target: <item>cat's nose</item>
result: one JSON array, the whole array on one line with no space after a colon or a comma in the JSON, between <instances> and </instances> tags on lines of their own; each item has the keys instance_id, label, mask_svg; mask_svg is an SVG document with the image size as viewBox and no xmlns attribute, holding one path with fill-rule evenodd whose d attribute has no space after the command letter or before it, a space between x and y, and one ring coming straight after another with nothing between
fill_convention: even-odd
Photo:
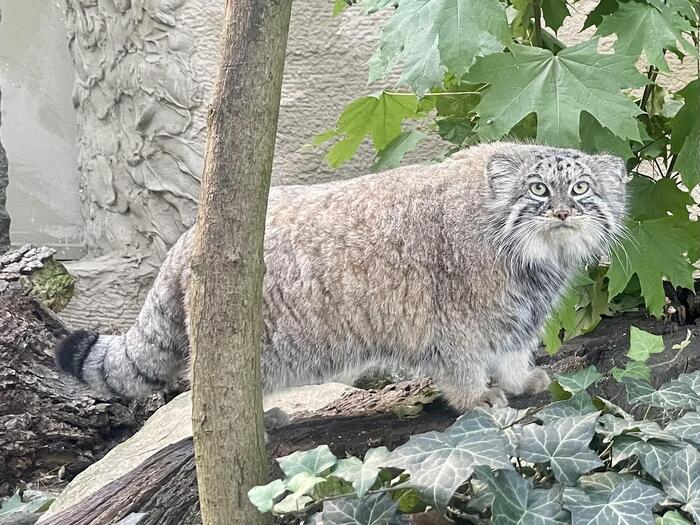
<instances>
[{"instance_id":1,"label":"cat's nose","mask_svg":"<svg viewBox=\"0 0 700 525\"><path fill-rule=\"evenodd\" d=\"M567 210L561 209L553 212L553 215L557 218L563 221L565 220L570 216L570 212Z\"/></svg>"}]
</instances>

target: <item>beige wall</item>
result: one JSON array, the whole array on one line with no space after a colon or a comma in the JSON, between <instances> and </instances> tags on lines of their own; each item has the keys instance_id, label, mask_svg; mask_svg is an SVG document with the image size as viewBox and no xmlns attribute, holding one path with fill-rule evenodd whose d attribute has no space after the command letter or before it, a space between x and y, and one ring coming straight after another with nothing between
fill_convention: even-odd
<instances>
[{"instance_id":1,"label":"beige wall","mask_svg":"<svg viewBox=\"0 0 700 525\"><path fill-rule=\"evenodd\" d=\"M8 210L12 218L11 233L13 244L28 242L55 246L63 256L77 257L81 254L83 222L81 216L78 189L79 175L76 160L76 142L75 115L71 100L73 77L72 63L65 42L65 29L62 19L62 9L59 2L44 0L0 0L2 19L0 23L0 84L3 90L1 134L9 162Z\"/></svg>"}]
</instances>

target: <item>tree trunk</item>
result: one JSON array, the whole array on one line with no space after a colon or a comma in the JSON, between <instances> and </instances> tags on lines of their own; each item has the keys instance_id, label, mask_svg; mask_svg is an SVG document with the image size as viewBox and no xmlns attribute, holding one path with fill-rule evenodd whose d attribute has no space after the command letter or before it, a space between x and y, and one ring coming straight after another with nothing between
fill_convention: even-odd
<instances>
[{"instance_id":1,"label":"tree trunk","mask_svg":"<svg viewBox=\"0 0 700 525\"><path fill-rule=\"evenodd\" d=\"M262 331L263 238L291 5L291 0L227 0L220 49L220 67L209 116L205 162L192 263L191 341L193 354L193 429L202 519L205 524L219 525L268 523L269 519L260 515L247 499L248 489L265 481L266 473L260 369L260 350Z\"/></svg>"}]
</instances>

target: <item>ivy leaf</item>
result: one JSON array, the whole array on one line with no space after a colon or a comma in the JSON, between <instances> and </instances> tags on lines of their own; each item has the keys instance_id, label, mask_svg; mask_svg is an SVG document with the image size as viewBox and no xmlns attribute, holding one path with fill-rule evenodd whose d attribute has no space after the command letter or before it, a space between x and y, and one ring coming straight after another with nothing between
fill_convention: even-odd
<instances>
[{"instance_id":1,"label":"ivy leaf","mask_svg":"<svg viewBox=\"0 0 700 525\"><path fill-rule=\"evenodd\" d=\"M313 141L318 144L337 136L343 137L327 152L326 158L331 166L338 167L353 156L367 135L372 138L374 147L378 152L382 150L401 134L402 120L418 116L418 99L414 96L394 95L384 92L378 95L365 96L354 101L348 105L340 116L335 129L319 136Z\"/></svg>"},{"instance_id":2,"label":"ivy leaf","mask_svg":"<svg viewBox=\"0 0 700 525\"><path fill-rule=\"evenodd\" d=\"M677 381L684 384L688 385L696 394L700 395L700 370L687 374L682 374L678 376Z\"/></svg>"},{"instance_id":3,"label":"ivy leaf","mask_svg":"<svg viewBox=\"0 0 700 525\"><path fill-rule=\"evenodd\" d=\"M537 417L545 423L548 423L561 418L586 415L598 411L593 403L590 395L585 391L580 391L569 398L552 403L541 410L537 413Z\"/></svg>"},{"instance_id":4,"label":"ivy leaf","mask_svg":"<svg viewBox=\"0 0 700 525\"><path fill-rule=\"evenodd\" d=\"M566 0L542 0L541 5L542 14L544 18L546 25L552 29L556 33L563 24L566 17L570 15L570 14Z\"/></svg>"},{"instance_id":5,"label":"ivy leaf","mask_svg":"<svg viewBox=\"0 0 700 525\"><path fill-rule=\"evenodd\" d=\"M635 361L631 361L623 368L615 367L610 370L615 380L619 382L624 382L625 379L630 378L642 380L647 382L651 380L651 370L649 366L642 362Z\"/></svg>"},{"instance_id":6,"label":"ivy leaf","mask_svg":"<svg viewBox=\"0 0 700 525\"><path fill-rule=\"evenodd\" d=\"M273 507L275 499L281 495L286 491L286 486L282 480L277 479L265 485L253 487L248 493L248 497L252 504L262 513L269 512Z\"/></svg>"},{"instance_id":7,"label":"ivy leaf","mask_svg":"<svg viewBox=\"0 0 700 525\"><path fill-rule=\"evenodd\" d=\"M361 497L365 495L376 481L379 474L385 458L390 454L386 447L381 447L368 450L365 456L364 462L354 457L339 460L335 469L332 474L345 480L351 482L356 491L357 495Z\"/></svg>"},{"instance_id":8,"label":"ivy leaf","mask_svg":"<svg viewBox=\"0 0 700 525\"><path fill-rule=\"evenodd\" d=\"M671 140L671 150L677 157L675 167L681 174L684 183L690 190L700 183L700 120L698 116L700 112L700 79L695 79L678 92L684 99L684 105L670 122L672 131Z\"/></svg>"},{"instance_id":9,"label":"ivy leaf","mask_svg":"<svg viewBox=\"0 0 700 525\"><path fill-rule=\"evenodd\" d=\"M663 517L656 517L655 525L694 525L685 519L681 514L676 511L669 511L664 514Z\"/></svg>"},{"instance_id":10,"label":"ivy leaf","mask_svg":"<svg viewBox=\"0 0 700 525\"><path fill-rule=\"evenodd\" d=\"M644 52L648 62L663 71L670 71L664 56L665 49L678 50L677 42L689 53L694 53L694 47L683 37L683 32L693 30L690 22L676 13L674 9L663 4L659 4L655 7L645 2L621 2L618 7L612 14L605 16L595 35L606 36L614 33L618 36L614 46L616 53L622 53L630 57L637 58Z\"/></svg>"},{"instance_id":11,"label":"ivy leaf","mask_svg":"<svg viewBox=\"0 0 700 525\"><path fill-rule=\"evenodd\" d=\"M589 445L594 433L595 423L598 413L593 413L588 415L573 417L565 417L544 425L528 425L523 428L518 448L520 458L537 463L550 463L556 480L568 484L573 484L579 476L603 465L601 461Z\"/></svg>"},{"instance_id":12,"label":"ivy leaf","mask_svg":"<svg viewBox=\"0 0 700 525\"><path fill-rule=\"evenodd\" d=\"M509 44L510 53L497 53L478 59L467 75L468 81L492 84L484 93L476 110L480 117L477 130L482 139L498 139L506 134L529 113L536 112L538 119L537 142L562 146L580 147L581 142L579 131L580 116L584 108L602 125L619 137L641 140L636 118L642 111L630 99L621 93L622 89L641 86L647 81L634 67L634 61L622 54L602 55L597 53L597 40L594 39L563 50L555 55L549 50L516 44Z\"/></svg>"},{"instance_id":13,"label":"ivy leaf","mask_svg":"<svg viewBox=\"0 0 700 525\"><path fill-rule=\"evenodd\" d=\"M642 362L646 362L651 354L658 353L662 353L665 349L662 336L652 334L631 325L630 331L630 348L626 355L632 360Z\"/></svg>"},{"instance_id":14,"label":"ivy leaf","mask_svg":"<svg viewBox=\"0 0 700 525\"><path fill-rule=\"evenodd\" d=\"M291 478L301 473L305 473L314 476L321 473L336 464L337 460L336 456L332 453L327 445L321 445L311 450L305 451L297 451L290 455L276 459L279 465L287 477Z\"/></svg>"},{"instance_id":15,"label":"ivy leaf","mask_svg":"<svg viewBox=\"0 0 700 525\"><path fill-rule=\"evenodd\" d=\"M678 380L671 381L663 385L657 390L644 381L631 378L626 378L622 380L626 387L628 399L631 404L641 404L666 409L692 409L700 405L700 394L696 393L688 384Z\"/></svg>"},{"instance_id":16,"label":"ivy leaf","mask_svg":"<svg viewBox=\"0 0 700 525\"><path fill-rule=\"evenodd\" d=\"M668 432L662 430L658 423L646 420L640 421L633 420L616 417L611 414L604 414L598 420L599 427L595 431L606 436L606 441L610 441L614 437L624 434L632 434L645 441L654 438L674 441L673 436Z\"/></svg>"},{"instance_id":17,"label":"ivy leaf","mask_svg":"<svg viewBox=\"0 0 700 525\"><path fill-rule=\"evenodd\" d=\"M393 168L398 167L406 154L415 149L419 142L428 137L424 132L414 130L403 132L388 144L388 145L378 152L377 156L371 168L371 171L378 172Z\"/></svg>"},{"instance_id":18,"label":"ivy leaf","mask_svg":"<svg viewBox=\"0 0 700 525\"><path fill-rule=\"evenodd\" d=\"M458 77L465 73L479 56L501 51L511 39L511 35L504 9L498 0L484 0L477 2L470 0L402 0L392 16L382 29L378 50L370 61L370 82L385 77L393 68L397 61L403 62L402 82L407 83L419 97L424 95L431 87L443 85L445 72L449 71Z\"/></svg>"},{"instance_id":19,"label":"ivy leaf","mask_svg":"<svg viewBox=\"0 0 700 525\"><path fill-rule=\"evenodd\" d=\"M508 469L512 467L505 449L505 443L493 421L481 411L471 411L458 419L455 424L443 433L432 432L411 436L408 442L392 451L385 466L400 468L409 472L411 476L407 486L414 488L439 510L443 510L458 487L471 476L476 466L485 465L495 468Z\"/></svg>"},{"instance_id":20,"label":"ivy leaf","mask_svg":"<svg viewBox=\"0 0 700 525\"><path fill-rule=\"evenodd\" d=\"M700 454L697 449L689 445L675 453L670 459L661 472L661 482L664 490L670 497L679 502L685 504L682 508L691 514L696 521L700 521Z\"/></svg>"},{"instance_id":21,"label":"ivy leaf","mask_svg":"<svg viewBox=\"0 0 700 525\"><path fill-rule=\"evenodd\" d=\"M533 490L532 480L525 479L517 472L510 470L501 470L494 472L488 467L479 466L475 469L480 479L486 481L494 492L495 498L493 502L491 513L493 523L508 525L568 525L570 522L568 513L562 507L563 486L557 485L549 490L539 489Z\"/></svg>"},{"instance_id":22,"label":"ivy leaf","mask_svg":"<svg viewBox=\"0 0 700 525\"><path fill-rule=\"evenodd\" d=\"M646 441L634 436L628 435L623 435L613 439L612 464L613 466L626 459L634 455L639 459L640 463L646 472L656 479L660 479L661 473L673 454L682 448L682 442L672 442L652 440Z\"/></svg>"},{"instance_id":23,"label":"ivy leaf","mask_svg":"<svg viewBox=\"0 0 700 525\"><path fill-rule=\"evenodd\" d=\"M685 414L677 420L671 422L667 425L666 430L677 437L694 445L700 448L700 415L696 412L692 411Z\"/></svg>"},{"instance_id":24,"label":"ivy leaf","mask_svg":"<svg viewBox=\"0 0 700 525\"><path fill-rule=\"evenodd\" d=\"M555 377L560 386L566 391L575 394L586 389L599 381L603 376L603 374L599 373L594 365L593 365L573 373L565 374L555 374Z\"/></svg>"},{"instance_id":25,"label":"ivy leaf","mask_svg":"<svg viewBox=\"0 0 700 525\"><path fill-rule=\"evenodd\" d=\"M399 522L396 518L398 505L385 494L378 494L360 499L350 499L346 498L326 501L321 516L321 524L326 525L391 525Z\"/></svg>"},{"instance_id":26,"label":"ivy leaf","mask_svg":"<svg viewBox=\"0 0 700 525\"><path fill-rule=\"evenodd\" d=\"M653 518L651 511L655 504L661 499L663 494L660 490L637 479L620 482L610 493L600 492L586 492L580 489L568 488L564 490L564 507L570 511L572 516L572 525L648 525Z\"/></svg>"},{"instance_id":27,"label":"ivy leaf","mask_svg":"<svg viewBox=\"0 0 700 525\"><path fill-rule=\"evenodd\" d=\"M608 291L610 300L621 293L635 274L638 276L645 303L651 314L657 316L661 314L665 303L665 297L663 287L663 277L667 278L676 286L681 286L692 289L693 285L693 267L686 255L689 246L700 244L692 226L690 228L673 216L643 221L633 221L628 224L630 236L622 240L621 244L613 250L607 275L609 280Z\"/></svg>"}]
</instances>

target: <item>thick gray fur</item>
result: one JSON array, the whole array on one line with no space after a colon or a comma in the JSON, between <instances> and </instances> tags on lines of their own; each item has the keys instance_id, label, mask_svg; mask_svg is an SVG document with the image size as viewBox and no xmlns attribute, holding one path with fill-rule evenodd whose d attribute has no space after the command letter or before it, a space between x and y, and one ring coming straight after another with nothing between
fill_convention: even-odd
<instances>
[{"instance_id":1,"label":"thick gray fur","mask_svg":"<svg viewBox=\"0 0 700 525\"><path fill-rule=\"evenodd\" d=\"M469 148L436 165L414 165L346 181L306 186L274 187L270 193L265 243L264 318L262 369L264 391L355 375L370 366L401 367L433 378L452 404L460 411L479 404L504 405L506 394L542 391L548 384L546 373L532 366L532 355L547 317L581 264L604 253L622 232L625 206L626 167L617 157L532 145L498 142ZM122 336L100 335L83 363L83 379L98 391L127 397L141 396L168 386L188 363L189 261L194 233L191 229L172 247L134 325ZM530 189L534 182L546 183L550 195L537 197ZM590 186L585 195L573 196L571 187L580 180ZM554 214L563 209L571 214L563 221Z\"/></svg>"}]
</instances>

